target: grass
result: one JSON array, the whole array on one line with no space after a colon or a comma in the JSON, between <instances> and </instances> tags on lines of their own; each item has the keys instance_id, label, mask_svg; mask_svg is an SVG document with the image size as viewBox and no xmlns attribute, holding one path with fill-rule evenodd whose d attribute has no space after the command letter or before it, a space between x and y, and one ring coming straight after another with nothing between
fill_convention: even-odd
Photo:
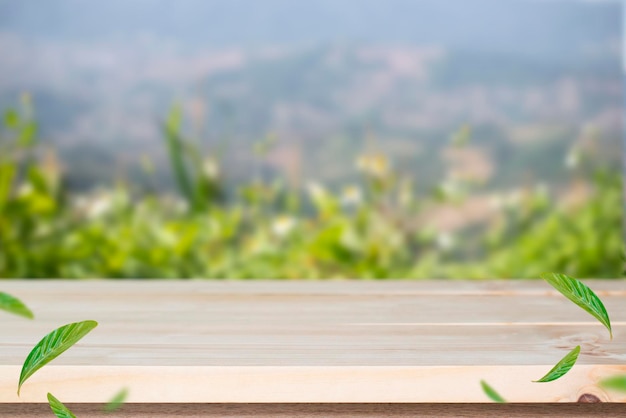
<instances>
[{"instance_id":1,"label":"grass","mask_svg":"<svg viewBox=\"0 0 626 418\"><path fill-rule=\"evenodd\" d=\"M268 278L293 279L338 278L384 279L389 278L537 278L545 271L561 271L576 277L620 277L622 270L622 181L619 169L579 169L592 189L591 197L573 208L563 206L541 188L529 188L512 199L502 196L499 212L479 228L448 233L435 228L421 216L445 205L459 205L475 192L476 186L461 180L443 180L432 187L433 192L416 195L410 178L395 172L385 154L363 155L355 159L361 182L332 190L321 183L312 183L304 190L294 190L281 181L249 180L226 198L218 159L205 157L181 131L182 114L176 108L164 123L164 137L180 197L155 193L136 194L123 183L85 194L74 194L64 186L64 177L54 157L45 155L36 141L37 126L27 102L21 112L11 110L5 113L4 127L0 135L0 278Z\"/></svg>"}]
</instances>

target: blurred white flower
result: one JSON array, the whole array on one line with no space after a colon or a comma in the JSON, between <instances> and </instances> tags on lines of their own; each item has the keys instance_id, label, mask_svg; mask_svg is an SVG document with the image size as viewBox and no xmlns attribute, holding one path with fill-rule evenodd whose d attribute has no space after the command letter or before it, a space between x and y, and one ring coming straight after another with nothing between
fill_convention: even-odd
<instances>
[{"instance_id":1,"label":"blurred white flower","mask_svg":"<svg viewBox=\"0 0 626 418\"><path fill-rule=\"evenodd\" d=\"M579 149L577 147L573 147L568 153L565 159L565 166L569 169L574 169L579 166L581 158L581 154Z\"/></svg>"},{"instance_id":2,"label":"blurred white flower","mask_svg":"<svg viewBox=\"0 0 626 418\"><path fill-rule=\"evenodd\" d=\"M489 205L492 209L499 210L503 208L504 206L504 199L502 195L498 194L494 194L490 199L489 201Z\"/></svg>"},{"instance_id":3,"label":"blurred white flower","mask_svg":"<svg viewBox=\"0 0 626 418\"><path fill-rule=\"evenodd\" d=\"M388 158L383 154L365 154L359 156L356 162L357 169L365 173L374 177L383 177L389 172L390 164Z\"/></svg>"},{"instance_id":4,"label":"blurred white flower","mask_svg":"<svg viewBox=\"0 0 626 418\"><path fill-rule=\"evenodd\" d=\"M113 201L112 197L106 194L102 194L95 197L89 202L87 207L86 214L87 218L91 219L95 219L100 217L104 215L111 210L113 205Z\"/></svg>"},{"instance_id":5,"label":"blurred white flower","mask_svg":"<svg viewBox=\"0 0 626 418\"><path fill-rule=\"evenodd\" d=\"M448 199L452 200L460 198L463 196L463 189L461 185L458 180L449 177L444 180L439 186L439 190L444 199Z\"/></svg>"},{"instance_id":6,"label":"blurred white flower","mask_svg":"<svg viewBox=\"0 0 626 418\"><path fill-rule=\"evenodd\" d=\"M307 191L312 200L316 201L324 198L326 194L326 190L324 188L320 183L312 181L308 183L307 187Z\"/></svg>"},{"instance_id":7,"label":"blurred white flower","mask_svg":"<svg viewBox=\"0 0 626 418\"><path fill-rule=\"evenodd\" d=\"M458 183L451 179L447 179L441 184L441 188L445 195L448 196L453 196L459 193L459 187Z\"/></svg>"},{"instance_id":8,"label":"blurred white flower","mask_svg":"<svg viewBox=\"0 0 626 418\"><path fill-rule=\"evenodd\" d=\"M293 229L295 227L296 221L294 218L286 215L281 215L276 218L271 225L271 229L273 234L279 237L284 237L288 235Z\"/></svg>"},{"instance_id":9,"label":"blurred white flower","mask_svg":"<svg viewBox=\"0 0 626 418\"><path fill-rule=\"evenodd\" d=\"M362 203L362 194L361 189L356 186L348 186L344 188L341 198L341 201L344 206L357 206Z\"/></svg>"},{"instance_id":10,"label":"blurred white flower","mask_svg":"<svg viewBox=\"0 0 626 418\"><path fill-rule=\"evenodd\" d=\"M220 172L219 165L217 161L213 158L209 157L204 160L203 165L203 171L206 176L210 179L215 179L219 176Z\"/></svg>"},{"instance_id":11,"label":"blurred white flower","mask_svg":"<svg viewBox=\"0 0 626 418\"><path fill-rule=\"evenodd\" d=\"M31 184L29 183L24 183L19 186L19 187L17 191L17 195L20 197L24 197L31 194L33 192L33 188Z\"/></svg>"},{"instance_id":12,"label":"blurred white flower","mask_svg":"<svg viewBox=\"0 0 626 418\"><path fill-rule=\"evenodd\" d=\"M499 193L492 195L489 202L489 206L494 209L498 210L503 209L514 209L520 205L524 197L523 193L519 190L514 190L507 193ZM542 188L536 188L537 193L541 192L546 190Z\"/></svg>"},{"instance_id":13,"label":"blurred white flower","mask_svg":"<svg viewBox=\"0 0 626 418\"><path fill-rule=\"evenodd\" d=\"M441 250L446 251L447 251L453 248L455 244L455 240L453 236L451 234L444 232L437 234L436 240L436 244Z\"/></svg>"}]
</instances>

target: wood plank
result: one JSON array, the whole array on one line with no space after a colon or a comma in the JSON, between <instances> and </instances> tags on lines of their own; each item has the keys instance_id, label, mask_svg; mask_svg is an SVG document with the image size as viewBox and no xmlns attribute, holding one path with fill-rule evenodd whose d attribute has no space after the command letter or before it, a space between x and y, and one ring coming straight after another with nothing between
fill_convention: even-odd
<instances>
[{"instance_id":1,"label":"wood plank","mask_svg":"<svg viewBox=\"0 0 626 418\"><path fill-rule=\"evenodd\" d=\"M163 417L192 418L212 418L253 417L257 418L274 417L325 418L353 418L372 417L395 418L432 417L445 418L471 417L484 418L532 418L540 416L555 418L586 418L590 417L623 418L626 413L626 404L607 403L603 404L502 404L269 404L128 404L114 414L116 418L159 418ZM3 413L12 418L50 418L50 411L47 405L39 404L7 404L2 406ZM102 412L103 404L71 404L71 409L80 417L104 418L113 415Z\"/></svg>"},{"instance_id":2,"label":"wood plank","mask_svg":"<svg viewBox=\"0 0 626 418\"><path fill-rule=\"evenodd\" d=\"M579 365L558 382L542 384L532 382L547 372L551 366L481 366L369 367L247 367L133 366L49 366L37 373L23 388L19 398L16 393L19 367L4 366L0 368L0 403L35 402L46 402L46 393L51 392L68 402L103 403L124 386L130 389L129 402L142 403L162 402L171 403L211 402L216 403L332 403L336 402L379 403L431 403L435 402L480 403L486 400L478 382L486 378L509 402L576 402L582 394L592 394L604 402L626 402L626 396L607 392L594 386L599 378L626 372L626 366L597 366Z\"/></svg>"},{"instance_id":3,"label":"wood plank","mask_svg":"<svg viewBox=\"0 0 626 418\"><path fill-rule=\"evenodd\" d=\"M592 393L605 401L626 401L626 396L609 393L594 387L599 378L626 371L626 282L618 280L589 282L602 297L613 320L614 341L600 324L541 281L476 282L462 281L327 281L323 282L135 281L1 281L0 288L23 299L38 317L32 322L3 314L0 344L0 403L44 402L47 391L68 402L101 403L122 387L129 387L133 403L165 402L178 403L237 402L301 403L312 402L485 402L478 381L486 379L512 402L575 402L582 393ZM33 345L46 333L63 324L88 319L98 320L101 325L81 342L28 380L19 399L15 392L20 366ZM540 377L570 349L579 344L582 350L578 365L564 378L548 385L530 382Z\"/></svg>"}]
</instances>

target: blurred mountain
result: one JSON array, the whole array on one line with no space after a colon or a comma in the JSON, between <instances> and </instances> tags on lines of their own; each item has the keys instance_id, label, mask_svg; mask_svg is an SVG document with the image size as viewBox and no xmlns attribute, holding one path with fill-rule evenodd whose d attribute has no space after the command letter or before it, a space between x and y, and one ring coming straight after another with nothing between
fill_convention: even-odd
<instances>
[{"instance_id":1,"label":"blurred mountain","mask_svg":"<svg viewBox=\"0 0 626 418\"><path fill-rule=\"evenodd\" d=\"M253 46L269 44L289 45L310 42L314 43L334 41L395 42L437 44L453 48L491 51L561 55L578 52L593 45L619 41L620 34L615 32L621 21L621 6L619 1L531 0L326 0L304 1L282 0L112 0L104 1L58 0L32 1L0 0L0 28L23 36L72 41L100 41L113 38L124 39L145 36L180 42L188 48L202 48L208 46Z\"/></svg>"},{"instance_id":2,"label":"blurred mountain","mask_svg":"<svg viewBox=\"0 0 626 418\"><path fill-rule=\"evenodd\" d=\"M106 1L52 0L28 1L0 0L0 108L11 106L22 91L33 95L43 140L60 148L75 186L89 187L138 165L143 154L154 158L158 167L167 165L159 125L175 99L184 106L189 134L202 138L206 152L221 152L234 180L257 174L287 174L290 178L334 181L349 177L357 154L376 148L386 151L399 168L418 172L424 183L443 175L450 135L465 124L473 125L472 147L462 164L476 168L483 181L512 186L527 174L550 181L558 177L561 167L554 164L574 143L594 129L605 139L605 154L614 159L621 134L623 97L621 69L621 3L608 1L540 0L113 0ZM253 160L252 145L268 135L279 137L278 144L260 168Z\"/></svg>"}]
</instances>

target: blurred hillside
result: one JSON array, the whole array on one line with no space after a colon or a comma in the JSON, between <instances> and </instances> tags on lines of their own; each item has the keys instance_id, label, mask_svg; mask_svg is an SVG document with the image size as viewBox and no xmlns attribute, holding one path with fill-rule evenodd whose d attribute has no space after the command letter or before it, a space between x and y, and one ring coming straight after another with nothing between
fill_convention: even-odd
<instances>
[{"instance_id":1,"label":"blurred hillside","mask_svg":"<svg viewBox=\"0 0 626 418\"><path fill-rule=\"evenodd\" d=\"M576 139L593 129L601 138L607 156L617 156L621 133L620 5L615 3L510 1L504 2L478 0L452 2L395 0L388 2L365 0L293 2L281 0L245 1L191 0L175 3L159 0L88 2L72 0L21 2L0 0L0 53L3 57L0 81L0 106L11 107L21 92L29 91L37 105L42 141L60 147L73 188L84 189L113 180L120 172L142 182L141 173L133 169L145 154L154 159L161 174L160 187L171 187L160 143L160 121L176 98L192 117L191 125L207 152L218 153L228 161L226 179L235 183L256 175L287 175L295 185L317 177L333 182L351 177L346 164L356 154L373 148L385 150L400 170L410 170L427 184L443 173L442 164L450 133L469 123L475 133L471 158L487 165L476 176L497 186L511 187L528 176L548 182L560 180L550 161L565 153ZM269 135L279 139L273 155L261 168L251 163L250 145Z\"/></svg>"},{"instance_id":2,"label":"blurred hillside","mask_svg":"<svg viewBox=\"0 0 626 418\"><path fill-rule=\"evenodd\" d=\"M136 185L123 182L84 194L72 192L54 151L37 146L37 128L29 96L25 95L19 112L11 108L4 113L0 144L0 277L17 278L272 278L276 279L335 278L535 278L545 271L563 271L579 277L619 277L623 258L622 224L623 206L621 170L607 168L596 159L597 142L588 143L583 152L568 155L565 162L573 180L564 196L541 183L490 195L479 194L474 183L447 177L435 183L429 193L415 193L413 177L393 169L385 153L360 154L353 169L359 180L333 189L320 182L309 182L304 193L281 180L267 181L257 178L239 185L232 197L224 197L225 185L221 177L222 161L202 155L181 129L184 116L177 106L171 111L164 126L165 144L178 194L138 192ZM456 133L449 155L463 156L469 140L467 128ZM257 147L257 160L263 161L272 145L270 140Z\"/></svg>"}]
</instances>

